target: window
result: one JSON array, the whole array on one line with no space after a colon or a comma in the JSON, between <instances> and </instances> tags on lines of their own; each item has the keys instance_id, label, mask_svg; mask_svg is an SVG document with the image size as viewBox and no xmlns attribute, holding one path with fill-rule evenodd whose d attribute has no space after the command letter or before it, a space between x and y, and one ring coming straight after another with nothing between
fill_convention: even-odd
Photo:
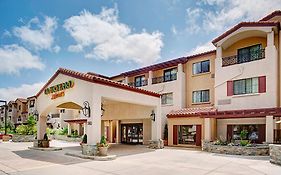
<instances>
[{"instance_id":1,"label":"window","mask_svg":"<svg viewBox=\"0 0 281 175\"><path fill-rule=\"evenodd\" d=\"M193 91L192 103L196 103L209 102L209 90L201 90L197 91Z\"/></svg>"},{"instance_id":2,"label":"window","mask_svg":"<svg viewBox=\"0 0 281 175\"><path fill-rule=\"evenodd\" d=\"M65 113L65 109L61 109L60 112L61 113Z\"/></svg>"},{"instance_id":3,"label":"window","mask_svg":"<svg viewBox=\"0 0 281 175\"><path fill-rule=\"evenodd\" d=\"M173 93L165 93L167 94L162 94L161 97L161 104L164 105L169 104L173 104Z\"/></svg>"},{"instance_id":4,"label":"window","mask_svg":"<svg viewBox=\"0 0 281 175\"><path fill-rule=\"evenodd\" d=\"M35 100L31 100L30 103L30 107L34 107L35 104Z\"/></svg>"},{"instance_id":5,"label":"window","mask_svg":"<svg viewBox=\"0 0 281 175\"><path fill-rule=\"evenodd\" d=\"M240 140L242 139L240 134L242 130L243 131L247 131L244 139L251 140L252 143L263 143L261 142L265 141L265 125L261 124L257 125L258 124L255 124L251 125L227 125L227 132L228 140Z\"/></svg>"},{"instance_id":6,"label":"window","mask_svg":"<svg viewBox=\"0 0 281 175\"><path fill-rule=\"evenodd\" d=\"M196 125L179 125L178 128L178 143L181 144L188 144L195 145L196 143Z\"/></svg>"},{"instance_id":7,"label":"window","mask_svg":"<svg viewBox=\"0 0 281 175\"><path fill-rule=\"evenodd\" d=\"M254 77L256 78L250 78L246 79L238 80L233 81L233 94L236 95L245 94L258 93L259 88L259 84L258 77Z\"/></svg>"},{"instance_id":8,"label":"window","mask_svg":"<svg viewBox=\"0 0 281 175\"><path fill-rule=\"evenodd\" d=\"M243 63L252 61L257 60L262 58L261 45L262 44L257 44L259 45L255 45L253 46L247 47L240 49L238 49L238 55L237 59L238 63Z\"/></svg>"},{"instance_id":9,"label":"window","mask_svg":"<svg viewBox=\"0 0 281 175\"><path fill-rule=\"evenodd\" d=\"M176 80L177 78L177 68L174 68L170 69L164 70L164 82Z\"/></svg>"},{"instance_id":10,"label":"window","mask_svg":"<svg viewBox=\"0 0 281 175\"><path fill-rule=\"evenodd\" d=\"M19 122L21 122L21 117L19 116L17 120Z\"/></svg>"},{"instance_id":11,"label":"window","mask_svg":"<svg viewBox=\"0 0 281 175\"><path fill-rule=\"evenodd\" d=\"M210 72L210 61L208 60L204 61L198 62L197 63L193 63L193 73L194 75L197 74L208 72Z\"/></svg>"},{"instance_id":12,"label":"window","mask_svg":"<svg viewBox=\"0 0 281 175\"><path fill-rule=\"evenodd\" d=\"M21 110L21 105L19 105L18 109Z\"/></svg>"},{"instance_id":13,"label":"window","mask_svg":"<svg viewBox=\"0 0 281 175\"><path fill-rule=\"evenodd\" d=\"M140 87L146 85L144 84L145 78L145 76L143 75L141 76L135 77L135 87Z\"/></svg>"}]
</instances>

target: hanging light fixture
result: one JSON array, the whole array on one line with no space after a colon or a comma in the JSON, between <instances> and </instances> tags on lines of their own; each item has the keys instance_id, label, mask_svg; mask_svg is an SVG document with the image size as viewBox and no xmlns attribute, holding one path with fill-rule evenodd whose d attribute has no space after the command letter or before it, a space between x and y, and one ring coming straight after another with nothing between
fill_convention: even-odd
<instances>
[{"instance_id":1,"label":"hanging light fixture","mask_svg":"<svg viewBox=\"0 0 281 175\"><path fill-rule=\"evenodd\" d=\"M83 103L84 107L82 109L83 115L86 117L90 118L91 114L90 116L91 112L90 109L90 105L88 101L86 101Z\"/></svg>"}]
</instances>

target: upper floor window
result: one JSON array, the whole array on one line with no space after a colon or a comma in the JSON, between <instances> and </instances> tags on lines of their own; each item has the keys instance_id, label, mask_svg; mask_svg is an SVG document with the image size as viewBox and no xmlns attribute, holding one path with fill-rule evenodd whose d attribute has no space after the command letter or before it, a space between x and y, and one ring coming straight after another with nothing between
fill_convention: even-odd
<instances>
[{"instance_id":1,"label":"upper floor window","mask_svg":"<svg viewBox=\"0 0 281 175\"><path fill-rule=\"evenodd\" d=\"M139 76L135 77L135 87L140 87L145 85L144 81L145 83L145 76L143 75L141 76Z\"/></svg>"},{"instance_id":2,"label":"upper floor window","mask_svg":"<svg viewBox=\"0 0 281 175\"><path fill-rule=\"evenodd\" d=\"M161 103L162 105L173 104L173 93L164 93L166 94L162 94L161 97Z\"/></svg>"},{"instance_id":3,"label":"upper floor window","mask_svg":"<svg viewBox=\"0 0 281 175\"><path fill-rule=\"evenodd\" d=\"M261 48L262 48L261 44L257 44L257 45L252 46L239 49L238 48L238 53L237 62L240 63L248 62L260 59L262 58L261 55Z\"/></svg>"},{"instance_id":4,"label":"upper floor window","mask_svg":"<svg viewBox=\"0 0 281 175\"><path fill-rule=\"evenodd\" d=\"M177 68L174 68L170 69L164 70L164 82L169 81L171 81L176 80L177 76Z\"/></svg>"},{"instance_id":5,"label":"upper floor window","mask_svg":"<svg viewBox=\"0 0 281 175\"><path fill-rule=\"evenodd\" d=\"M192 102L193 103L198 103L209 102L209 90L200 90L198 91L193 91Z\"/></svg>"},{"instance_id":6,"label":"upper floor window","mask_svg":"<svg viewBox=\"0 0 281 175\"><path fill-rule=\"evenodd\" d=\"M31 100L30 103L30 107L34 107L35 104L35 100Z\"/></svg>"},{"instance_id":7,"label":"upper floor window","mask_svg":"<svg viewBox=\"0 0 281 175\"><path fill-rule=\"evenodd\" d=\"M19 116L17 120L19 122L21 122L21 117Z\"/></svg>"},{"instance_id":8,"label":"upper floor window","mask_svg":"<svg viewBox=\"0 0 281 175\"><path fill-rule=\"evenodd\" d=\"M208 60L204 60L206 61L196 62L198 63L193 63L193 73L194 75L197 74L208 72L210 72L210 61Z\"/></svg>"},{"instance_id":9,"label":"upper floor window","mask_svg":"<svg viewBox=\"0 0 281 175\"><path fill-rule=\"evenodd\" d=\"M21 105L20 106L19 104L18 109L21 110Z\"/></svg>"},{"instance_id":10,"label":"upper floor window","mask_svg":"<svg viewBox=\"0 0 281 175\"><path fill-rule=\"evenodd\" d=\"M254 77L256 78L250 78L238 80L234 80L233 83L233 94L236 95L245 94L258 93L259 89L259 82L258 77Z\"/></svg>"},{"instance_id":11,"label":"upper floor window","mask_svg":"<svg viewBox=\"0 0 281 175\"><path fill-rule=\"evenodd\" d=\"M61 109L60 112L61 113L65 113L65 109Z\"/></svg>"},{"instance_id":12,"label":"upper floor window","mask_svg":"<svg viewBox=\"0 0 281 175\"><path fill-rule=\"evenodd\" d=\"M119 80L116 82L123 83L124 83L124 80Z\"/></svg>"}]
</instances>

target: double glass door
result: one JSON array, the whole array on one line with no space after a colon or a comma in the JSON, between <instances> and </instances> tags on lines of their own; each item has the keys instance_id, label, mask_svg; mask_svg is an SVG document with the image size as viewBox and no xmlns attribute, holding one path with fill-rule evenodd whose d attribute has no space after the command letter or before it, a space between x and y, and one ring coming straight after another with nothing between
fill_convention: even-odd
<instances>
[{"instance_id":1,"label":"double glass door","mask_svg":"<svg viewBox=\"0 0 281 175\"><path fill-rule=\"evenodd\" d=\"M121 127L121 136L122 134L121 142L127 144L142 144L143 142L143 124L122 124Z\"/></svg>"}]
</instances>

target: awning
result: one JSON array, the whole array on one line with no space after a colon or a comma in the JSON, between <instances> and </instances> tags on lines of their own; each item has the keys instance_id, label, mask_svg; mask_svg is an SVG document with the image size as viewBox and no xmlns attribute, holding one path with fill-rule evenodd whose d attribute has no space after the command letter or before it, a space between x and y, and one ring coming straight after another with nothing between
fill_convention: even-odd
<instances>
[{"instance_id":1,"label":"awning","mask_svg":"<svg viewBox=\"0 0 281 175\"><path fill-rule=\"evenodd\" d=\"M87 119L65 119L64 121L68 123L75 123L82 124L87 122Z\"/></svg>"},{"instance_id":2,"label":"awning","mask_svg":"<svg viewBox=\"0 0 281 175\"><path fill-rule=\"evenodd\" d=\"M57 106L57 108L72 109L82 110L82 107L79 105L75 103L71 102L66 102L68 103L63 103Z\"/></svg>"}]
</instances>

